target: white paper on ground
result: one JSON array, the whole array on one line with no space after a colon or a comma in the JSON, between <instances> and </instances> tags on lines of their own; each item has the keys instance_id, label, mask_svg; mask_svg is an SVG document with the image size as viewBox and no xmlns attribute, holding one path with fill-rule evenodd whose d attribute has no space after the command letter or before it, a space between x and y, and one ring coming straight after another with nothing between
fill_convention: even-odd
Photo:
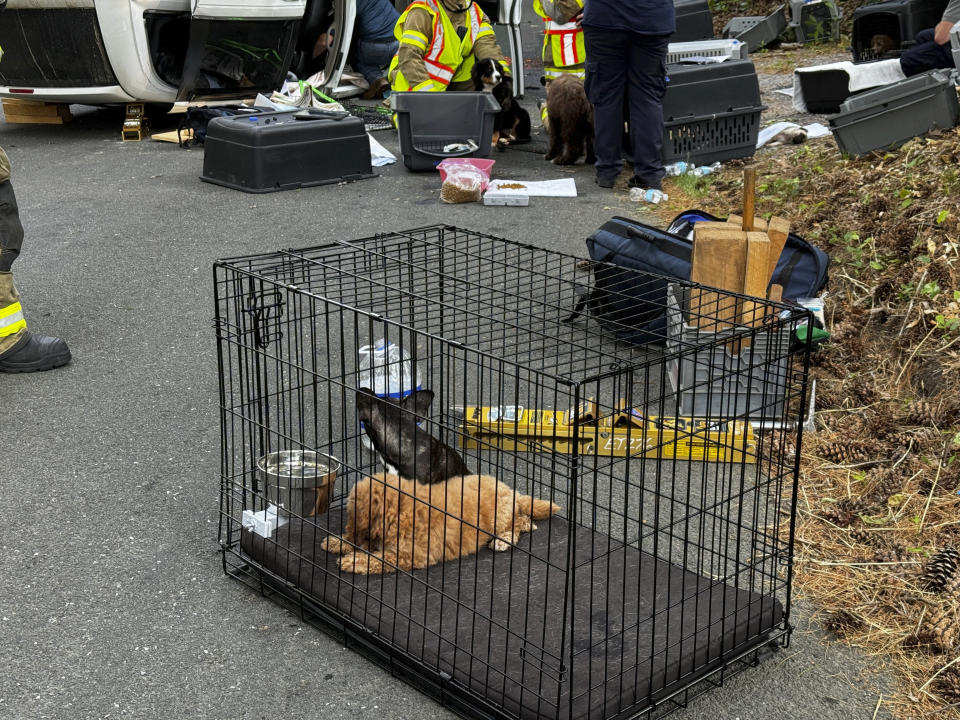
<instances>
[{"instance_id":1,"label":"white paper on ground","mask_svg":"<svg viewBox=\"0 0 960 720\"><path fill-rule=\"evenodd\" d=\"M774 90L776 93L785 95L789 97L793 97L794 93L793 87L789 87L787 88L782 88Z\"/></svg>"},{"instance_id":2,"label":"white paper on ground","mask_svg":"<svg viewBox=\"0 0 960 720\"><path fill-rule=\"evenodd\" d=\"M795 123L782 121L761 129L758 134L757 148L761 147L768 142L779 133L789 128L796 128L801 126ZM807 139L813 139L825 136L830 134L830 129L820 123L813 123L801 127L807 130Z\"/></svg>"},{"instance_id":3,"label":"white paper on ground","mask_svg":"<svg viewBox=\"0 0 960 720\"><path fill-rule=\"evenodd\" d=\"M540 181L510 180L492 180L489 186L492 189L500 190L502 185L521 184L525 186L524 188L503 188L507 190L519 190L532 197L577 197L575 178L563 178L554 180Z\"/></svg>"},{"instance_id":4,"label":"white paper on ground","mask_svg":"<svg viewBox=\"0 0 960 720\"><path fill-rule=\"evenodd\" d=\"M366 133L370 141L371 163L374 167L381 167L396 162L396 157L373 137L370 133Z\"/></svg>"}]
</instances>

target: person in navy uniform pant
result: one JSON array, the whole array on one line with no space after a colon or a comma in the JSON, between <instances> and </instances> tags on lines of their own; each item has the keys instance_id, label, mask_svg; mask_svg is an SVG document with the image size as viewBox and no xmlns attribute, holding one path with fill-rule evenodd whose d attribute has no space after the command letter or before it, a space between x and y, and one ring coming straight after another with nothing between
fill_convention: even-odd
<instances>
[{"instance_id":1,"label":"person in navy uniform pant","mask_svg":"<svg viewBox=\"0 0 960 720\"><path fill-rule=\"evenodd\" d=\"M940 22L933 28L922 30L916 35L914 44L903 53L900 59L901 68L906 76L910 77L932 69L940 69L953 68L954 64L950 41L950 33L955 24L960 20L960 0L951 0L944 11Z\"/></svg>"},{"instance_id":2,"label":"person in navy uniform pant","mask_svg":"<svg viewBox=\"0 0 960 720\"><path fill-rule=\"evenodd\" d=\"M582 24L586 47L585 91L594 109L596 169L596 181L602 187L611 188L622 168L622 143L624 117L628 119L634 174L629 181L630 186L659 189L664 172L661 157L663 126L662 102L666 89L666 56L669 38L675 30L674 0L585 0Z\"/></svg>"}]
</instances>

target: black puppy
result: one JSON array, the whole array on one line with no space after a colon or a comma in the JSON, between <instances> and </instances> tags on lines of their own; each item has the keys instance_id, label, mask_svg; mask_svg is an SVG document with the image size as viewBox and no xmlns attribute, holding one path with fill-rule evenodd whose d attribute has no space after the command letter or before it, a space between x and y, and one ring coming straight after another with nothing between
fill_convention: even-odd
<instances>
[{"instance_id":1,"label":"black puppy","mask_svg":"<svg viewBox=\"0 0 960 720\"><path fill-rule=\"evenodd\" d=\"M379 397L368 388L360 388L357 394L357 405L359 417L375 449L387 467L388 472L424 483L442 482L451 477L474 474L456 451L419 427L417 423L425 418L434 396L431 390L417 390L401 400Z\"/></svg>"},{"instance_id":2,"label":"black puppy","mask_svg":"<svg viewBox=\"0 0 960 720\"><path fill-rule=\"evenodd\" d=\"M529 114L517 101L513 94L512 81L498 61L490 58L476 61L471 72L476 91L491 92L502 108L494 120L494 129L493 144L501 147L506 144L530 142L531 136L531 122Z\"/></svg>"}]
</instances>

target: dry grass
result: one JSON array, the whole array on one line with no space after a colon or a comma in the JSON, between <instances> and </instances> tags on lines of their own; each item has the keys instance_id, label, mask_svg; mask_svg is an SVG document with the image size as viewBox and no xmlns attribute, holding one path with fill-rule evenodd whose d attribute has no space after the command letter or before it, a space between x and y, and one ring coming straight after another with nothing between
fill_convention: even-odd
<instances>
[{"instance_id":1,"label":"dry grass","mask_svg":"<svg viewBox=\"0 0 960 720\"><path fill-rule=\"evenodd\" d=\"M841 640L862 649L872 660L871 665L891 672L898 683L896 696L882 700L898 718L960 718L960 554L950 555L950 548L960 548L960 165L960 131L955 130L912 141L898 150L858 159L844 159L830 138L803 146L764 151L753 161L758 171L757 211L791 218L795 231L829 252L832 258L827 309L831 341L814 355L811 372L818 382L817 432L804 436L796 533L795 589L814 603L823 625ZM696 206L723 216L740 205L742 163L728 163L707 190L667 183L671 202L660 210L665 222L682 209Z\"/></svg>"}]
</instances>

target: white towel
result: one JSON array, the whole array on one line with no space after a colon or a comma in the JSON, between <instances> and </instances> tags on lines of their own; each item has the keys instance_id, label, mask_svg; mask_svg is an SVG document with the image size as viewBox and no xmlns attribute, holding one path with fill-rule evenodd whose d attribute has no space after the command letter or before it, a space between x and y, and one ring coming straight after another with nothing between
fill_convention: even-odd
<instances>
[{"instance_id":1,"label":"white towel","mask_svg":"<svg viewBox=\"0 0 960 720\"><path fill-rule=\"evenodd\" d=\"M800 73L814 73L829 70L840 70L846 72L848 79L848 89L851 94L867 89L891 84L904 80L905 76L901 68L899 58L861 64L855 64L849 61L845 61L806 68L797 68L794 72L793 99L793 108L800 112L807 112L799 77Z\"/></svg>"}]
</instances>

